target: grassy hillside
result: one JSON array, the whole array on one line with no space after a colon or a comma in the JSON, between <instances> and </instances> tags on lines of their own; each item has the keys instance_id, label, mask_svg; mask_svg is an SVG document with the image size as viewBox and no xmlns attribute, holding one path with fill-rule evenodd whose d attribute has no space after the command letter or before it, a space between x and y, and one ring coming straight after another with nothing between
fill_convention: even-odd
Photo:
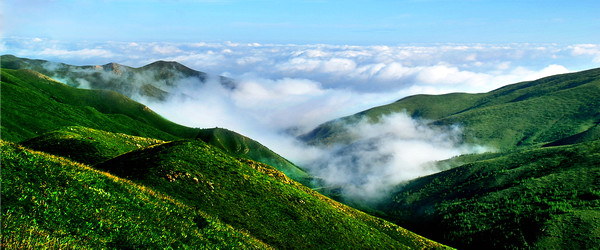
<instances>
[{"instance_id":1,"label":"grassy hillside","mask_svg":"<svg viewBox=\"0 0 600 250\"><path fill-rule=\"evenodd\" d=\"M336 248L365 249L418 248L427 247L438 248L443 246L425 239L388 222L368 215L331 200L288 178L282 173L270 166L242 158L235 158L218 149L207 144L200 140L181 140L150 147L144 150L136 150L95 166L98 168L149 187L171 196L187 205L197 208L237 228L243 229L262 241L277 248Z\"/></svg>"},{"instance_id":2,"label":"grassy hillside","mask_svg":"<svg viewBox=\"0 0 600 250\"><path fill-rule=\"evenodd\" d=\"M479 249L490 248L573 248L582 249L597 248L600 242L600 181L599 157L600 147L600 68L580 72L553 76L533 81L514 84L486 93L476 94L456 93L441 95L417 95L404 98L396 102L323 124L302 138L313 144L349 143L352 139L348 132L352 124L366 117L375 123L383 116L397 112L406 112L413 117L428 120L430 125L460 125L464 133L462 140L495 147L499 152L474 155L465 155L444 161L439 164L449 170L414 180L399 186L389 200L372 209L380 210L384 217L430 238L461 248Z\"/></svg>"},{"instance_id":3,"label":"grassy hillside","mask_svg":"<svg viewBox=\"0 0 600 250\"><path fill-rule=\"evenodd\" d=\"M492 247L497 248L553 248L592 249L600 244L600 141L556 147L538 148L512 153L498 153L479 156L480 160L472 159L452 159L456 161L473 161L444 172L411 181L399 187L393 199L378 207L388 213L390 219L428 237L434 238L460 248L480 249Z\"/></svg>"},{"instance_id":4,"label":"grassy hillside","mask_svg":"<svg viewBox=\"0 0 600 250\"><path fill-rule=\"evenodd\" d=\"M218 148L232 155L245 158L252 160L261 162L274 167L285 174L289 177L304 184L310 183L311 176L292 163L256 141L232 131L220 128L215 128L211 129L201 129L199 133L198 138L209 144Z\"/></svg>"},{"instance_id":5,"label":"grassy hillside","mask_svg":"<svg viewBox=\"0 0 600 250\"><path fill-rule=\"evenodd\" d=\"M19 70L1 69L2 78L1 82L2 94L1 102L2 108L2 136L4 140L16 142L31 138L46 132L66 126L82 126L114 132L124 133L132 135L167 140L196 137L199 130L182 126L166 120L143 105L113 91L77 89L63 84L37 72L29 70Z\"/></svg>"},{"instance_id":6,"label":"grassy hillside","mask_svg":"<svg viewBox=\"0 0 600 250\"><path fill-rule=\"evenodd\" d=\"M200 130L179 125L163 118L145 106L113 91L77 89L56 81L35 71L2 69L1 95L2 115L2 140L17 142L29 140L26 144L36 149L64 156L70 156L79 161L91 164L134 149L131 145L132 140L143 146L150 138L169 141L184 138L196 138ZM250 159L270 164L290 175L293 179L308 183L310 178L305 172L267 148L252 140L236 133L219 132L217 136L230 144L223 144L218 140L206 140L224 149L234 145L229 142L238 142L246 148L247 154L230 147L229 153L241 155ZM108 134L103 131L126 134L141 137L133 139ZM68 126L81 126L69 130ZM148 67L165 67L157 64Z\"/></svg>"},{"instance_id":7,"label":"grassy hillside","mask_svg":"<svg viewBox=\"0 0 600 250\"><path fill-rule=\"evenodd\" d=\"M459 125L463 127L466 142L476 141L503 150L510 150L517 147L532 146L539 146L585 132L600 123L600 102L596 101L600 98L600 68L585 71L548 77L534 81L514 84L483 94L456 93L443 95L419 95L407 97L396 102L364 111L355 115L322 125L302 137L307 141L314 144L322 143L327 144L347 140L346 127L340 124L352 124L362 117L367 117L375 122L383 115L404 111L412 116L428 120L437 125Z\"/></svg>"},{"instance_id":8,"label":"grassy hillside","mask_svg":"<svg viewBox=\"0 0 600 250\"><path fill-rule=\"evenodd\" d=\"M40 248L63 249L104 249L108 248L131 249L198 248L269 248L266 244L242 231L237 230L215 218L193 207L182 203L168 196L132 182L91 168L85 165L44 153L32 151L8 142L0 141L2 168L2 220L1 229L2 237L0 245L3 249L36 249Z\"/></svg>"}]
</instances>

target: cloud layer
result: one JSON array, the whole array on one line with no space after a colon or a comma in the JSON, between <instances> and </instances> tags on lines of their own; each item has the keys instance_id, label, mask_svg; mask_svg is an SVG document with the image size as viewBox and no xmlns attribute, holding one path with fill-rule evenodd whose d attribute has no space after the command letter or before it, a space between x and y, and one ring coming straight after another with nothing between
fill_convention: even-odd
<instances>
[{"instance_id":1,"label":"cloud layer","mask_svg":"<svg viewBox=\"0 0 600 250\"><path fill-rule=\"evenodd\" d=\"M343 197L350 201L363 203L368 202L375 202L387 197L392 189L402 182L441 171L433 162L462 154L486 152L492 150L483 146L466 144L461 141L462 131L458 126L442 127L429 126L427 121L415 120L405 113L396 113L381 118L378 123L372 123L366 118L346 128L354 140L351 144L338 144L326 149L322 148L321 154L311 163L306 165L314 174L324 179L327 184L340 189Z\"/></svg>"},{"instance_id":2,"label":"cloud layer","mask_svg":"<svg viewBox=\"0 0 600 250\"><path fill-rule=\"evenodd\" d=\"M318 148L301 145L294 136L308 131L321 123L376 106L386 104L412 94L435 94L451 92L484 92L512 83L540 78L545 76L596 67L600 65L600 44L586 44L563 46L552 44L541 45L521 44L494 45L484 44L458 44L379 46L301 45L218 43L166 43L116 42L67 44L38 38L30 39L4 39L0 44L1 53L79 65L100 65L112 62L138 67L160 60L176 61L194 69L209 73L213 78L203 83L196 79L179 79L166 101L151 100L135 95L131 96L169 119L191 127L225 127L255 139L292 161L301 165L325 180L327 184L341 187L346 198L361 201L374 201L396 184L407 180L440 171L428 163L465 153L479 152L486 148L475 145L465 145L460 143L460 127L432 128L403 114L386 117L377 125L364 121L351 128L357 140L350 145L339 145L333 148ZM232 90L220 84L216 75L228 76L236 80L238 86ZM79 82L85 88L86 82Z\"/></svg>"}]
</instances>

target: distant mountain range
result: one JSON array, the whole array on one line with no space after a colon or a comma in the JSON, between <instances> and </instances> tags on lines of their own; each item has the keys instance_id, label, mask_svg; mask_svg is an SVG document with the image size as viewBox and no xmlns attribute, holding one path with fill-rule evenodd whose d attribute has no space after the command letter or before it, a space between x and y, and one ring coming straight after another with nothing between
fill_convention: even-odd
<instances>
[{"instance_id":1,"label":"distant mountain range","mask_svg":"<svg viewBox=\"0 0 600 250\"><path fill-rule=\"evenodd\" d=\"M25 58L21 58L10 55L3 55L1 59L1 67L7 69L30 69L58 80L70 86L80 88L113 90L131 98L139 96L153 100L163 100L170 95L171 90L176 89L178 84L183 80L187 80L193 84L203 84L207 81L213 78L226 88L233 89L236 85L232 79L221 76L211 76L206 73L191 69L177 62L157 61L139 68L135 68L115 63L110 63L103 65L77 66L40 60L34 60Z\"/></svg>"}]
</instances>

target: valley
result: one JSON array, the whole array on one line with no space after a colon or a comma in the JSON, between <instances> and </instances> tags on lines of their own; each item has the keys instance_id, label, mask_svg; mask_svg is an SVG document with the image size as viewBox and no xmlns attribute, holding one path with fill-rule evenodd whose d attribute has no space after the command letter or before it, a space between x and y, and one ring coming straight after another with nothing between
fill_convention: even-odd
<instances>
[{"instance_id":1,"label":"valley","mask_svg":"<svg viewBox=\"0 0 600 250\"><path fill-rule=\"evenodd\" d=\"M58 248L145 248L153 246L180 248L199 246L210 248L340 248L353 249L456 248L475 249L568 248L591 249L600 245L600 181L600 68L507 85L486 93L453 93L438 95L416 95L325 123L298 137L302 147L334 152L338 155L326 167L342 172L361 166L337 164L343 162L363 163L364 149L375 151L387 147L397 150L419 144L398 144L388 139L397 137L410 142L421 141L450 152L426 164L433 171L422 171L423 163L418 162L419 173L400 179L391 177L376 201L349 196L347 191L358 186L355 179L345 182L334 182L316 161L311 166L294 163L254 139L224 128L192 128L169 121L134 99L158 102L168 99L183 84L201 84L214 79L226 89L236 89L236 80L220 76L210 76L177 63L161 61L135 68L113 63L100 66L77 66L5 55L2 59L2 246L8 248L27 248L48 245ZM387 176L399 151L384 151L376 156L358 182L365 183L373 176ZM365 137L365 126L379 129L378 137ZM414 158L433 153L415 151ZM388 131L377 125L395 128Z\"/></svg>"}]
</instances>

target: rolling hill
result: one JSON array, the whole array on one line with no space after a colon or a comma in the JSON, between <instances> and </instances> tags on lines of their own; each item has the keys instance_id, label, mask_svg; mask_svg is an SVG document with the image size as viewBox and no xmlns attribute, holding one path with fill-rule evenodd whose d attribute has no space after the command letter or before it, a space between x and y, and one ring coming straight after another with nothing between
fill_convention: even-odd
<instances>
[{"instance_id":1,"label":"rolling hill","mask_svg":"<svg viewBox=\"0 0 600 250\"><path fill-rule=\"evenodd\" d=\"M353 143L352 125L364 119L376 124L384 116L404 111L414 118L424 120L431 126L459 125L463 131L462 141L491 146L497 149L496 153L463 155L440 162L438 166L448 170L399 184L386 201L369 208L379 215L425 236L456 247L471 249L496 248L533 248L537 249L558 248L595 249L600 242L600 204L599 149L600 135L597 128L600 123L600 68L585 71L548 77L533 81L514 84L486 93L475 94L453 93L442 95L419 95L407 97L390 104L374 108L321 125L301 138L312 144L324 146Z\"/></svg>"}]
</instances>

